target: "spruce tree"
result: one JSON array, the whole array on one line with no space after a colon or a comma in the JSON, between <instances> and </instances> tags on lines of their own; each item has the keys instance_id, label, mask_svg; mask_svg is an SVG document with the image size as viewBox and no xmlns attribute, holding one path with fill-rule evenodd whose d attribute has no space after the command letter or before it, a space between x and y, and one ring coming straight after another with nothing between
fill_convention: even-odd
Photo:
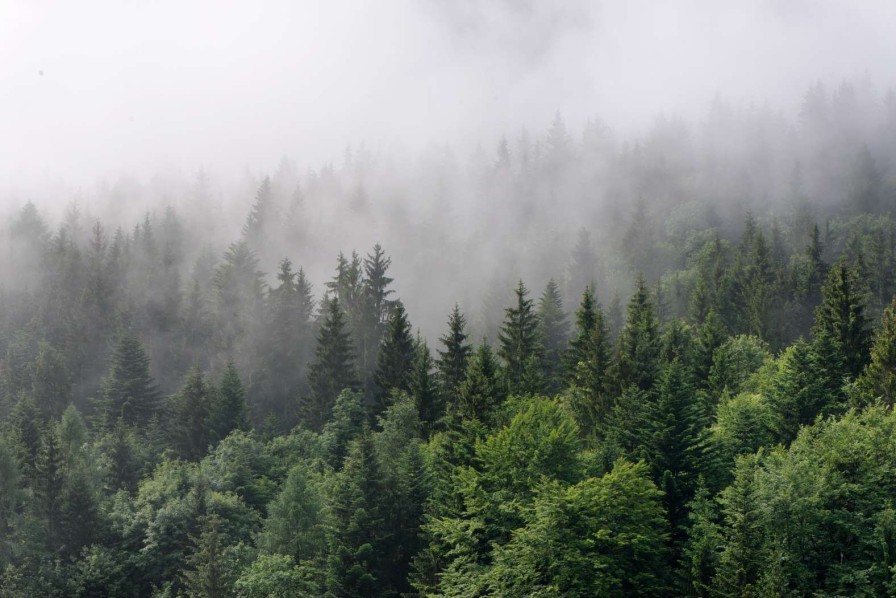
<instances>
[{"instance_id":1,"label":"spruce tree","mask_svg":"<svg viewBox=\"0 0 896 598\"><path fill-rule=\"evenodd\" d=\"M440 343L444 346L444 350L439 349L437 363L439 378L444 393L453 401L465 377L469 359L472 352L472 347L466 340L468 336L466 332L466 319L456 303L448 319L448 332L443 336L439 338Z\"/></svg>"},{"instance_id":2,"label":"spruce tree","mask_svg":"<svg viewBox=\"0 0 896 598\"><path fill-rule=\"evenodd\" d=\"M415 356L410 381L410 394L415 403L425 436L429 435L434 430L445 413L445 403L444 396L440 391L434 371L435 365L425 339L418 336L415 343Z\"/></svg>"},{"instance_id":3,"label":"spruce tree","mask_svg":"<svg viewBox=\"0 0 896 598\"><path fill-rule=\"evenodd\" d=\"M822 302L816 310L815 321L812 331L815 343L828 341L832 343L844 369L843 373L853 379L860 375L869 359L870 335L868 319L865 315L865 304L857 285L855 276L847 266L846 262L842 261L832 268L822 291Z\"/></svg>"},{"instance_id":4,"label":"spruce tree","mask_svg":"<svg viewBox=\"0 0 896 598\"><path fill-rule=\"evenodd\" d=\"M657 378L659 363L659 325L650 295L643 277L639 275L636 291L629 303L626 322L620 334L617 348L618 360L618 382L621 389L633 385L642 390L650 390Z\"/></svg>"},{"instance_id":5,"label":"spruce tree","mask_svg":"<svg viewBox=\"0 0 896 598\"><path fill-rule=\"evenodd\" d=\"M206 383L198 366L194 366L189 372L179 393L173 397L171 413L172 417L169 427L171 442L182 459L187 460L197 460L205 454L209 444L209 431L208 422L211 405L215 402L214 387Z\"/></svg>"},{"instance_id":6,"label":"spruce tree","mask_svg":"<svg viewBox=\"0 0 896 598\"><path fill-rule=\"evenodd\" d=\"M397 390L406 392L410 390L411 377L415 352L410 323L403 305L400 301L396 301L393 307L378 358L377 367L374 373L374 380L377 386L376 406L374 416L378 415L388 406L389 398L392 392Z\"/></svg>"},{"instance_id":7,"label":"spruce tree","mask_svg":"<svg viewBox=\"0 0 896 598\"><path fill-rule=\"evenodd\" d=\"M516 305L505 309L505 319L499 332L500 346L498 352L504 363L509 390L513 393L525 392L524 383L527 377L527 370L531 370L530 357L540 358L542 351L538 336L538 318L533 308L533 301L527 298L528 292L521 279L515 289Z\"/></svg>"},{"instance_id":8,"label":"spruce tree","mask_svg":"<svg viewBox=\"0 0 896 598\"><path fill-rule=\"evenodd\" d=\"M604 420L609 413L610 405L607 399L610 388L611 365L611 353L608 329L600 306L596 304L592 287L588 286L584 291L579 309L576 314L576 331L565 357L568 384L582 389L587 393L590 418L595 422Z\"/></svg>"},{"instance_id":9,"label":"spruce tree","mask_svg":"<svg viewBox=\"0 0 896 598\"><path fill-rule=\"evenodd\" d=\"M451 407L452 412L461 418L470 419L476 419L484 423L491 423L493 414L505 397L502 391L503 383L499 366L489 345L484 341L478 348L470 360L465 378L458 391L457 400Z\"/></svg>"},{"instance_id":10,"label":"spruce tree","mask_svg":"<svg viewBox=\"0 0 896 598\"><path fill-rule=\"evenodd\" d=\"M209 445L215 445L222 440L234 430L241 430L246 431L250 429L245 391L235 364L231 359L226 366L217 392L210 393L211 401L209 406L206 424Z\"/></svg>"},{"instance_id":11,"label":"spruce tree","mask_svg":"<svg viewBox=\"0 0 896 598\"><path fill-rule=\"evenodd\" d=\"M562 387L565 374L564 367L564 358L569 340L569 326L557 283L551 278L545 288L538 305L539 340L543 349L542 360L545 384L545 389L551 393L558 393Z\"/></svg>"},{"instance_id":12,"label":"spruce tree","mask_svg":"<svg viewBox=\"0 0 896 598\"><path fill-rule=\"evenodd\" d=\"M876 332L873 344L870 353L870 361L859 380L859 386L869 401L880 400L885 404L891 407L896 403L896 297L893 301L884 311L881 323Z\"/></svg>"},{"instance_id":13,"label":"spruce tree","mask_svg":"<svg viewBox=\"0 0 896 598\"><path fill-rule=\"evenodd\" d=\"M257 190L255 200L242 230L244 238L253 249L259 249L263 242L265 234L274 216L273 196L270 177L265 175Z\"/></svg>"},{"instance_id":14,"label":"spruce tree","mask_svg":"<svg viewBox=\"0 0 896 598\"><path fill-rule=\"evenodd\" d=\"M310 395L301 402L300 411L306 425L313 430L319 430L329 417L337 396L345 389L352 389L357 385L354 367L354 357L349 333L346 329L346 321L337 295L323 301L323 321L318 336L314 362L309 370L308 381Z\"/></svg>"},{"instance_id":15,"label":"spruce tree","mask_svg":"<svg viewBox=\"0 0 896 598\"><path fill-rule=\"evenodd\" d=\"M371 433L367 430L350 444L343 469L337 476L331 497L331 504L333 520L330 535L327 574L328 595L341 596L378 596L381 561L380 544L383 538L383 527L382 508L378 502L384 492Z\"/></svg>"},{"instance_id":16,"label":"spruce tree","mask_svg":"<svg viewBox=\"0 0 896 598\"><path fill-rule=\"evenodd\" d=\"M131 334L124 334L119 340L112 357L112 364L108 375L102 382L101 397L98 410L103 424L108 430L120 417L128 426L145 426L159 410L159 392L149 372L149 358L139 340Z\"/></svg>"}]
</instances>

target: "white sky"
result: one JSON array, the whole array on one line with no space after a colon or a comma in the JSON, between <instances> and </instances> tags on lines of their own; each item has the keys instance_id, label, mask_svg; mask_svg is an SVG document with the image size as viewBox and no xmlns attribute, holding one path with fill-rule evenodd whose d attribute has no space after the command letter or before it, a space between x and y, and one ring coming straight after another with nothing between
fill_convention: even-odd
<instances>
[{"instance_id":1,"label":"white sky","mask_svg":"<svg viewBox=\"0 0 896 598\"><path fill-rule=\"evenodd\" d=\"M0 0L0 189L59 176L73 183L129 172L142 177L164 168L227 170L275 167L282 155L294 157L301 168L339 158L345 145L412 146L439 142L492 144L500 134L515 135L521 125L540 132L559 109L573 127L596 115L622 131L644 125L660 110L699 119L717 92L737 102L767 102L792 114L807 84L819 78L831 84L868 74L880 90L896 82L896 2L847 0L749 0L613 1L455 0L100 1Z\"/></svg>"}]
</instances>

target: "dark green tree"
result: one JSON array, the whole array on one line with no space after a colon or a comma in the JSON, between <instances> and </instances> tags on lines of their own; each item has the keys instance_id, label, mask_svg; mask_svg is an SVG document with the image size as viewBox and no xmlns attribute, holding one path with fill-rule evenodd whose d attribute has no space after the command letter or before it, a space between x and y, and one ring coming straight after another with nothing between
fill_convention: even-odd
<instances>
[{"instance_id":1,"label":"dark green tree","mask_svg":"<svg viewBox=\"0 0 896 598\"><path fill-rule=\"evenodd\" d=\"M318 334L315 360L309 371L308 380L310 395L301 402L300 412L306 425L313 430L319 430L328 418L338 395L344 390L353 388L357 385L354 367L354 358L350 335L346 328L345 317L340 306L340 300L335 296L323 301L323 321Z\"/></svg>"},{"instance_id":2,"label":"dark green tree","mask_svg":"<svg viewBox=\"0 0 896 598\"><path fill-rule=\"evenodd\" d=\"M437 363L439 378L444 392L449 400L453 400L466 376L467 366L472 350L471 345L467 343L466 323L465 318L456 303L448 319L448 332L438 339L445 349L439 349Z\"/></svg>"},{"instance_id":3,"label":"dark green tree","mask_svg":"<svg viewBox=\"0 0 896 598\"><path fill-rule=\"evenodd\" d=\"M410 395L414 400L425 436L427 436L436 429L440 420L445 414L445 400L436 379L435 365L425 339L418 336L415 342L415 354L410 381Z\"/></svg>"},{"instance_id":4,"label":"dark green tree","mask_svg":"<svg viewBox=\"0 0 896 598\"><path fill-rule=\"evenodd\" d=\"M642 390L649 390L653 385L658 375L659 367L659 325L650 295L643 277L639 277L635 293L629 303L626 321L621 331L617 346L617 356L618 368L617 381L621 389L633 385Z\"/></svg>"},{"instance_id":5,"label":"dark green tree","mask_svg":"<svg viewBox=\"0 0 896 598\"><path fill-rule=\"evenodd\" d=\"M214 446L234 430L246 431L250 429L246 399L246 394L234 361L228 360L219 387L215 393L210 387L208 395L210 400L206 422L205 421L209 444Z\"/></svg>"},{"instance_id":6,"label":"dark green tree","mask_svg":"<svg viewBox=\"0 0 896 598\"><path fill-rule=\"evenodd\" d=\"M451 412L462 418L477 419L484 423L490 423L493 414L503 401L505 397L500 369L493 352L487 342L483 342L477 349L469 362L465 378L459 389L456 402L451 405Z\"/></svg>"},{"instance_id":7,"label":"dark green tree","mask_svg":"<svg viewBox=\"0 0 896 598\"><path fill-rule=\"evenodd\" d=\"M843 374L853 379L859 376L868 362L871 337L868 320L865 314L865 305L855 274L847 267L846 262L842 261L832 268L822 291L822 302L816 310L812 333L816 343L830 343L843 368Z\"/></svg>"},{"instance_id":8,"label":"dark green tree","mask_svg":"<svg viewBox=\"0 0 896 598\"><path fill-rule=\"evenodd\" d=\"M377 386L377 400L373 415L379 415L388 405L390 396L394 390L409 392L411 382L415 353L414 341L411 335L411 326L403 305L400 301L396 301L392 308L387 327L379 354L374 379Z\"/></svg>"},{"instance_id":9,"label":"dark green tree","mask_svg":"<svg viewBox=\"0 0 896 598\"><path fill-rule=\"evenodd\" d=\"M890 306L886 308L883 314L880 326L876 332L870 354L870 361L859 379L859 386L863 395L862 402L871 402L878 399L891 407L896 401L896 297Z\"/></svg>"},{"instance_id":10,"label":"dark green tree","mask_svg":"<svg viewBox=\"0 0 896 598\"><path fill-rule=\"evenodd\" d=\"M584 390L587 394L588 418L592 427L605 419L611 406L609 401L611 370L611 350L608 331L603 312L595 300L592 286L586 286L579 309L576 313L576 330L565 357L568 384Z\"/></svg>"},{"instance_id":11,"label":"dark green tree","mask_svg":"<svg viewBox=\"0 0 896 598\"><path fill-rule=\"evenodd\" d=\"M509 391L513 393L537 392L541 389L526 388L527 374L531 374L531 357L540 360L542 350L538 335L538 317L533 307L533 301L527 297L528 291L520 279L515 291L517 305L505 309L505 318L499 333L499 345L498 356L503 359Z\"/></svg>"},{"instance_id":12,"label":"dark green tree","mask_svg":"<svg viewBox=\"0 0 896 598\"><path fill-rule=\"evenodd\" d=\"M569 326L557 283L551 278L546 286L538 304L538 328L540 345L543 349L542 356L542 363L546 391L552 393L558 393L562 387L565 376L564 359L569 341Z\"/></svg>"},{"instance_id":13,"label":"dark green tree","mask_svg":"<svg viewBox=\"0 0 896 598\"><path fill-rule=\"evenodd\" d=\"M168 429L171 435L171 443L181 458L188 460L197 460L205 455L209 445L210 437L209 423L211 406L216 402L215 388L204 380L201 371L195 365L188 374L180 391L172 398L171 419Z\"/></svg>"},{"instance_id":14,"label":"dark green tree","mask_svg":"<svg viewBox=\"0 0 896 598\"><path fill-rule=\"evenodd\" d=\"M98 406L102 425L108 429L120 418L128 425L139 427L145 426L159 410L160 393L149 372L149 358L139 340L131 334L123 334L119 340L113 354L109 373L103 380L100 400Z\"/></svg>"}]
</instances>

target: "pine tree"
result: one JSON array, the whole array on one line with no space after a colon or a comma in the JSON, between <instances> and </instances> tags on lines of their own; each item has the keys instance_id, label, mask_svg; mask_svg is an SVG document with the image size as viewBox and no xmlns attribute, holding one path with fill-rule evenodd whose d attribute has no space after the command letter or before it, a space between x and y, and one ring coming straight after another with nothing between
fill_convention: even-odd
<instances>
[{"instance_id":1,"label":"pine tree","mask_svg":"<svg viewBox=\"0 0 896 598\"><path fill-rule=\"evenodd\" d=\"M426 437L434 430L445 413L445 404L444 395L441 393L434 374L435 365L425 339L418 336L415 342L415 354L410 381L410 394L416 406Z\"/></svg>"},{"instance_id":2,"label":"pine tree","mask_svg":"<svg viewBox=\"0 0 896 598\"><path fill-rule=\"evenodd\" d=\"M144 426L159 409L159 392L149 372L149 358L139 340L134 335L126 334L120 338L113 354L111 367L108 375L103 381L99 409L102 425L109 429L120 417L128 426Z\"/></svg>"},{"instance_id":3,"label":"pine tree","mask_svg":"<svg viewBox=\"0 0 896 598\"><path fill-rule=\"evenodd\" d=\"M617 348L618 356L618 381L621 389L633 385L642 390L650 390L657 377L659 364L659 328L653 304L643 278L639 276L636 291L629 303L626 322L620 335Z\"/></svg>"},{"instance_id":4,"label":"pine tree","mask_svg":"<svg viewBox=\"0 0 896 598\"><path fill-rule=\"evenodd\" d=\"M268 516L259 540L259 546L267 552L290 555L297 563L312 562L323 554L326 544L324 510L325 506L324 499L319 489L315 484L311 473L305 465L300 464L290 469L279 495L268 504Z\"/></svg>"},{"instance_id":5,"label":"pine tree","mask_svg":"<svg viewBox=\"0 0 896 598\"><path fill-rule=\"evenodd\" d=\"M339 297L335 296L330 299L325 298L322 307L324 320L318 335L315 361L309 370L308 381L310 396L304 400L300 410L306 425L313 430L319 430L328 418L337 397L344 389L352 389L357 385L354 367L354 357L349 333L346 329L345 317L341 309Z\"/></svg>"},{"instance_id":6,"label":"pine tree","mask_svg":"<svg viewBox=\"0 0 896 598\"><path fill-rule=\"evenodd\" d=\"M880 326L877 330L870 353L870 362L859 379L859 386L870 401L879 399L885 404L891 407L896 403L896 297L890 306L884 310Z\"/></svg>"},{"instance_id":7,"label":"pine tree","mask_svg":"<svg viewBox=\"0 0 896 598\"><path fill-rule=\"evenodd\" d=\"M208 411L206 426L209 444L214 446L233 431L238 430L246 431L250 429L246 399L246 394L234 362L230 360L227 364L217 391L208 393L211 399Z\"/></svg>"},{"instance_id":8,"label":"pine tree","mask_svg":"<svg viewBox=\"0 0 896 598\"><path fill-rule=\"evenodd\" d=\"M602 310L596 303L594 298L593 287L587 286L583 294L580 308L576 313L576 333L566 354L566 368L568 384L585 390L588 396L588 406L589 418L594 423L604 420L609 412L610 406L607 399L610 386L611 353L609 335Z\"/></svg>"},{"instance_id":9,"label":"pine tree","mask_svg":"<svg viewBox=\"0 0 896 598\"><path fill-rule=\"evenodd\" d=\"M466 332L466 320L459 307L456 303L448 319L448 332L438 340L444 346L444 350L438 350L437 364L440 382L444 393L451 398L455 397L466 375L467 366L472 350L471 345L465 342L468 336Z\"/></svg>"},{"instance_id":10,"label":"pine tree","mask_svg":"<svg viewBox=\"0 0 896 598\"><path fill-rule=\"evenodd\" d=\"M458 391L457 400L452 406L452 412L461 418L476 419L484 423L491 423L492 416L503 400L502 383L499 366L489 345L484 341L478 348L470 360L465 378Z\"/></svg>"},{"instance_id":11,"label":"pine tree","mask_svg":"<svg viewBox=\"0 0 896 598\"><path fill-rule=\"evenodd\" d=\"M48 551L53 552L59 549L62 536L63 516L63 505L65 490L64 456L61 449L57 431L55 426L50 426L43 431L41 438L41 444L35 465L34 479L32 485L36 500L34 506L44 525L45 541Z\"/></svg>"},{"instance_id":12,"label":"pine tree","mask_svg":"<svg viewBox=\"0 0 896 598\"><path fill-rule=\"evenodd\" d=\"M107 482L112 492L121 489L132 492L136 489L139 478L138 464L135 449L135 442L132 431L125 425L122 419L118 418L106 441L105 453L108 458L109 466Z\"/></svg>"},{"instance_id":13,"label":"pine tree","mask_svg":"<svg viewBox=\"0 0 896 598\"><path fill-rule=\"evenodd\" d=\"M202 518L201 533L198 538L193 538L195 548L193 552L186 560L188 568L183 574L183 584L188 595L206 598L222 598L232 594L224 561L222 541L220 530L221 522L219 517L215 513Z\"/></svg>"},{"instance_id":14,"label":"pine tree","mask_svg":"<svg viewBox=\"0 0 896 598\"><path fill-rule=\"evenodd\" d=\"M171 442L182 459L190 461L199 459L206 453L209 443L209 429L207 424L211 406L215 402L214 387L206 383L198 367L194 366L188 374L179 393L173 397L172 418L169 427Z\"/></svg>"},{"instance_id":15,"label":"pine tree","mask_svg":"<svg viewBox=\"0 0 896 598\"><path fill-rule=\"evenodd\" d=\"M527 298L528 292L522 281L519 282L515 292L517 301L515 306L505 309L505 319L499 332L500 347L498 353L504 362L508 385L511 393L519 393L524 392L524 379L527 374L527 369L531 369L530 357L540 358L542 351L538 337L538 318L533 309L533 301Z\"/></svg>"},{"instance_id":16,"label":"pine tree","mask_svg":"<svg viewBox=\"0 0 896 598\"><path fill-rule=\"evenodd\" d=\"M378 415L387 407L391 393L396 390L408 392L410 388L411 378L415 354L414 343L411 333L411 326L403 305L400 301L396 301L393 306L388 325L378 357L377 368L374 374L374 380L377 386L377 404L374 415Z\"/></svg>"},{"instance_id":17,"label":"pine tree","mask_svg":"<svg viewBox=\"0 0 896 598\"><path fill-rule=\"evenodd\" d=\"M564 366L564 360L569 340L569 327L563 307L558 285L552 278L547 284L540 300L538 308L539 340L543 350L542 362L547 391L551 393L557 393L562 387L565 375Z\"/></svg>"},{"instance_id":18,"label":"pine tree","mask_svg":"<svg viewBox=\"0 0 896 598\"><path fill-rule=\"evenodd\" d=\"M244 238L252 248L256 249L260 248L264 240L264 236L268 229L273 216L273 196L270 177L265 176L258 188L255 200L242 230Z\"/></svg>"},{"instance_id":19,"label":"pine tree","mask_svg":"<svg viewBox=\"0 0 896 598\"><path fill-rule=\"evenodd\" d=\"M851 273L845 262L841 262L833 267L822 290L822 302L816 310L815 321L812 331L815 343L824 342L829 339L840 358L844 369L843 373L853 379L860 375L869 359L870 335L864 302L857 287L855 275Z\"/></svg>"},{"instance_id":20,"label":"pine tree","mask_svg":"<svg viewBox=\"0 0 896 598\"><path fill-rule=\"evenodd\" d=\"M68 404L72 397L72 386L69 371L64 358L62 354L47 343L42 341L39 346L39 352L33 369L32 380L32 395L44 416L50 418L59 417Z\"/></svg>"},{"instance_id":21,"label":"pine tree","mask_svg":"<svg viewBox=\"0 0 896 598\"><path fill-rule=\"evenodd\" d=\"M378 596L378 575L380 571L380 545L383 535L383 520L378 500L384 491L370 431L366 431L350 445L343 469L337 476L331 500L333 519L333 526L330 534L327 576L328 594L336 596Z\"/></svg>"}]
</instances>

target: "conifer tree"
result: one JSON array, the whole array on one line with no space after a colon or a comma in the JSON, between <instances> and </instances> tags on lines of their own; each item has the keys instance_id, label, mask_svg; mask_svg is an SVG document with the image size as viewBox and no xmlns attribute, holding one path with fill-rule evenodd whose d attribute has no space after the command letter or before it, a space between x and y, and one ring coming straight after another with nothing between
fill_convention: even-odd
<instances>
[{"instance_id":1,"label":"conifer tree","mask_svg":"<svg viewBox=\"0 0 896 598\"><path fill-rule=\"evenodd\" d=\"M896 403L896 297L893 301L884 311L880 325L876 332L873 344L870 353L870 361L859 380L859 387L870 401L879 399L885 404L891 407Z\"/></svg>"},{"instance_id":2,"label":"conifer tree","mask_svg":"<svg viewBox=\"0 0 896 598\"><path fill-rule=\"evenodd\" d=\"M618 381L621 389L633 385L642 390L649 390L653 385L657 377L659 364L659 327L651 298L643 277L639 277L635 293L629 303L626 322L620 334L617 348L618 358Z\"/></svg>"},{"instance_id":3,"label":"conifer tree","mask_svg":"<svg viewBox=\"0 0 896 598\"><path fill-rule=\"evenodd\" d=\"M183 584L188 595L212 598L224 597L231 594L230 587L232 583L225 569L222 541L220 530L221 522L219 517L215 513L202 517L201 532L198 538L194 538L195 550L186 560L188 568L183 574Z\"/></svg>"},{"instance_id":4,"label":"conifer tree","mask_svg":"<svg viewBox=\"0 0 896 598\"><path fill-rule=\"evenodd\" d=\"M530 361L531 357L541 358L542 351L538 336L538 318L533 308L533 301L527 298L528 292L521 279L515 289L516 305L505 309L505 319L499 332L500 346L498 352L504 363L509 390L513 393L524 392L524 380L527 376L527 369L531 369Z\"/></svg>"},{"instance_id":5,"label":"conifer tree","mask_svg":"<svg viewBox=\"0 0 896 598\"><path fill-rule=\"evenodd\" d=\"M136 489L139 478L138 464L135 449L135 442L132 432L119 417L105 442L109 466L107 482L111 490L123 489L131 493Z\"/></svg>"},{"instance_id":6,"label":"conifer tree","mask_svg":"<svg viewBox=\"0 0 896 598\"><path fill-rule=\"evenodd\" d=\"M324 510L324 498L315 484L311 473L306 465L300 463L290 470L279 494L268 506L268 516L258 543L266 552L290 555L296 563L311 562L323 555L326 544Z\"/></svg>"},{"instance_id":7,"label":"conifer tree","mask_svg":"<svg viewBox=\"0 0 896 598\"><path fill-rule=\"evenodd\" d=\"M309 370L308 381L310 396L303 401L300 410L306 424L311 430L319 430L329 416L337 397L343 390L354 388L357 383L354 368L354 357L349 333L346 329L346 322L337 295L329 299L325 298L322 307L324 320L319 331L314 362Z\"/></svg>"},{"instance_id":8,"label":"conifer tree","mask_svg":"<svg viewBox=\"0 0 896 598\"><path fill-rule=\"evenodd\" d=\"M576 331L565 357L568 384L585 390L588 396L588 410L594 422L605 419L608 414L610 407L607 397L610 390L611 354L609 335L602 310L595 302L593 289L590 285L585 288L579 310L576 313Z\"/></svg>"},{"instance_id":9,"label":"conifer tree","mask_svg":"<svg viewBox=\"0 0 896 598\"><path fill-rule=\"evenodd\" d=\"M41 435L41 444L35 465L33 488L36 500L34 506L44 525L44 539L47 549L52 552L58 549L62 534L63 518L63 506L65 486L64 456L61 449L57 430L55 426L48 426Z\"/></svg>"},{"instance_id":10,"label":"conifer tree","mask_svg":"<svg viewBox=\"0 0 896 598\"><path fill-rule=\"evenodd\" d=\"M418 336L415 343L415 354L410 383L410 394L414 401L426 437L436 428L439 421L445 414L445 404L444 395L440 392L435 375L435 365L425 339Z\"/></svg>"},{"instance_id":11,"label":"conifer tree","mask_svg":"<svg viewBox=\"0 0 896 598\"><path fill-rule=\"evenodd\" d=\"M169 429L171 436L171 443L176 449L181 458L188 460L197 460L205 454L209 444L209 430L208 423L211 406L215 401L214 392L214 387L206 383L198 367L194 366L189 372L179 393L173 397L172 416Z\"/></svg>"},{"instance_id":12,"label":"conifer tree","mask_svg":"<svg viewBox=\"0 0 896 598\"><path fill-rule=\"evenodd\" d=\"M437 363L440 382L444 393L453 400L465 377L469 359L472 352L472 347L466 340L468 336L466 332L466 319L456 303L448 319L448 332L443 336L439 338L440 343L444 346L444 350L439 349Z\"/></svg>"},{"instance_id":13,"label":"conifer tree","mask_svg":"<svg viewBox=\"0 0 896 598\"><path fill-rule=\"evenodd\" d=\"M550 279L546 286L538 305L539 340L543 349L542 360L546 390L551 393L557 393L562 387L565 375L564 366L564 358L569 340L569 327L563 307L558 285L554 280Z\"/></svg>"},{"instance_id":14,"label":"conifer tree","mask_svg":"<svg viewBox=\"0 0 896 598\"><path fill-rule=\"evenodd\" d=\"M234 430L248 431L250 428L245 390L234 362L230 359L226 366L217 392L209 392L210 402L206 424L209 444L215 445L222 440Z\"/></svg>"},{"instance_id":15,"label":"conifer tree","mask_svg":"<svg viewBox=\"0 0 896 598\"><path fill-rule=\"evenodd\" d=\"M59 417L72 398L70 374L63 355L45 342L41 342L39 348L39 353L34 365L32 377L32 395L39 408L45 417L54 418Z\"/></svg>"},{"instance_id":16,"label":"conifer tree","mask_svg":"<svg viewBox=\"0 0 896 598\"><path fill-rule=\"evenodd\" d=\"M812 331L816 343L828 340L833 344L833 349L839 357L844 369L843 373L853 379L860 375L869 359L870 336L864 301L857 287L855 275L851 273L845 262L841 262L832 268L822 291L822 302L816 310L815 321Z\"/></svg>"},{"instance_id":17,"label":"conifer tree","mask_svg":"<svg viewBox=\"0 0 896 598\"><path fill-rule=\"evenodd\" d=\"M390 394L396 390L408 392L410 388L415 352L414 343L411 333L411 326L403 305L400 301L396 301L393 306L378 358L377 368L374 374L374 380L377 386L377 398L376 415L382 412L387 406Z\"/></svg>"},{"instance_id":18,"label":"conifer tree","mask_svg":"<svg viewBox=\"0 0 896 598\"><path fill-rule=\"evenodd\" d=\"M491 347L484 341L477 349L470 361L465 378L459 389L456 403L452 405L454 413L461 418L476 419L484 423L490 423L493 414L503 400L501 372Z\"/></svg>"},{"instance_id":19,"label":"conifer tree","mask_svg":"<svg viewBox=\"0 0 896 598\"><path fill-rule=\"evenodd\" d=\"M330 535L327 574L327 584L328 593L335 596L378 596L380 566L380 544L383 538L383 522L381 510L378 500L383 494L382 482L370 431L366 431L351 443L342 471L338 474L331 500L334 521Z\"/></svg>"},{"instance_id":20,"label":"conifer tree","mask_svg":"<svg viewBox=\"0 0 896 598\"><path fill-rule=\"evenodd\" d=\"M255 200L242 230L244 238L253 249L258 249L264 240L264 236L274 215L273 196L270 177L266 175L257 189Z\"/></svg>"},{"instance_id":21,"label":"conifer tree","mask_svg":"<svg viewBox=\"0 0 896 598\"><path fill-rule=\"evenodd\" d=\"M145 426L159 409L159 392L149 372L149 358L139 340L131 334L124 334L119 340L112 357L112 362L108 376L103 380L99 408L99 412L104 426L108 429L121 417L128 426Z\"/></svg>"}]
</instances>

